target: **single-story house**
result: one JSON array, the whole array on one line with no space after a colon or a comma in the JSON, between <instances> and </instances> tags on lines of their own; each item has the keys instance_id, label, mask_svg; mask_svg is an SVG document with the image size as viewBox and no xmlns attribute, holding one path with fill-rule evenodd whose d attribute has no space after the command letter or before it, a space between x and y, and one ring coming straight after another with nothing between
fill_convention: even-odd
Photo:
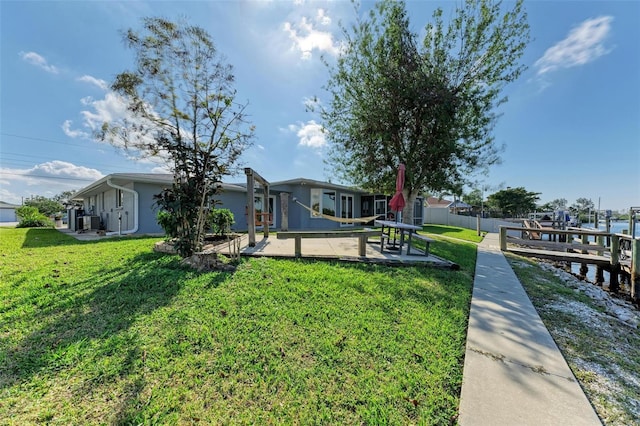
<instances>
[{"instance_id":1,"label":"single-story house","mask_svg":"<svg viewBox=\"0 0 640 426\"><path fill-rule=\"evenodd\" d=\"M5 202L0 200L0 222L17 222L18 220L16 213L16 209L22 206L16 205Z\"/></svg>"},{"instance_id":2,"label":"single-story house","mask_svg":"<svg viewBox=\"0 0 640 426\"><path fill-rule=\"evenodd\" d=\"M451 213L455 214L459 214L465 212L470 212L472 208L472 206L460 200L457 200L451 203L450 203L448 207Z\"/></svg>"},{"instance_id":3,"label":"single-story house","mask_svg":"<svg viewBox=\"0 0 640 426\"><path fill-rule=\"evenodd\" d=\"M427 197L425 201L425 207L430 208L448 208L452 201L444 199L435 197Z\"/></svg>"},{"instance_id":4,"label":"single-story house","mask_svg":"<svg viewBox=\"0 0 640 426\"><path fill-rule=\"evenodd\" d=\"M158 209L153 197L172 184L173 176L169 174L116 173L106 176L76 193L74 199L82 204L81 210L70 210L69 225L71 230L90 229L102 229L113 232L145 234L164 233L156 220ZM268 206L270 228L281 228L282 199L286 199L288 214L288 230L314 230L352 227L355 223L341 223L315 215L297 203L308 206L329 216L344 218L386 217L390 196L370 193L354 188L316 180L299 178L269 183L269 199L265 203L262 185L257 185L254 194L254 207L258 215ZM221 183L221 193L215 197L217 208L228 208L234 215L235 223L231 229L238 231L247 231L248 200L246 183L235 184ZM422 201L420 197L414 207L415 222L421 224L423 219ZM256 216L256 224L262 227L262 216Z\"/></svg>"}]
</instances>

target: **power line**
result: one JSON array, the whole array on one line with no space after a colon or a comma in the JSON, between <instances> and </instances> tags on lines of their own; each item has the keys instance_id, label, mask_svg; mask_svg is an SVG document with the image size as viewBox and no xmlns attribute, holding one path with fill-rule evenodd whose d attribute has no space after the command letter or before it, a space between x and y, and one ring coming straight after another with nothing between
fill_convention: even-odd
<instances>
[{"instance_id":1,"label":"power line","mask_svg":"<svg viewBox=\"0 0 640 426\"><path fill-rule=\"evenodd\" d=\"M67 142L58 141L54 140L35 137L20 135L2 132L0 132L0 135L9 137L13 137L22 139L52 143L70 146L78 147L95 149L95 147L88 146L87 144L74 144Z\"/></svg>"},{"instance_id":2,"label":"power line","mask_svg":"<svg viewBox=\"0 0 640 426\"><path fill-rule=\"evenodd\" d=\"M84 178L78 178L58 176L41 175L31 174L12 173L2 172L0 176L4 176L7 175L24 177L29 178L54 179L52 180L67 180L87 182L92 182L98 179Z\"/></svg>"},{"instance_id":3,"label":"power line","mask_svg":"<svg viewBox=\"0 0 640 426\"><path fill-rule=\"evenodd\" d=\"M22 157L33 158L47 160L48 162L55 161L62 161L71 163L75 165L74 161L54 160L48 157L28 155L28 154L7 153L3 153L3 155L0 159L0 164L11 165L18 167L24 164L33 165L35 161L24 160L22 159L6 158L5 154ZM129 168L127 171L120 167L116 168L108 167L112 164L102 163L94 163L82 161L83 166L88 166L105 171L111 171L115 173L124 173L129 172L133 173L137 171L135 168Z\"/></svg>"}]
</instances>

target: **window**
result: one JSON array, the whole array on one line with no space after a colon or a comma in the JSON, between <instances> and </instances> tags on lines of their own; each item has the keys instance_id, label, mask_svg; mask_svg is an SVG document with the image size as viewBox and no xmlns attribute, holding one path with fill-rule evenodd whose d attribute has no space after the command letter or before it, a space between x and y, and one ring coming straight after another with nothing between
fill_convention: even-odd
<instances>
[{"instance_id":1,"label":"window","mask_svg":"<svg viewBox=\"0 0 640 426\"><path fill-rule=\"evenodd\" d=\"M122 208L123 206L124 194L122 190L118 189L116 189L116 208Z\"/></svg>"},{"instance_id":2,"label":"window","mask_svg":"<svg viewBox=\"0 0 640 426\"><path fill-rule=\"evenodd\" d=\"M336 210L336 194L334 190L315 188L311 188L311 206L314 211L320 212L327 215L335 216ZM312 217L320 217L317 213L310 213Z\"/></svg>"}]
</instances>

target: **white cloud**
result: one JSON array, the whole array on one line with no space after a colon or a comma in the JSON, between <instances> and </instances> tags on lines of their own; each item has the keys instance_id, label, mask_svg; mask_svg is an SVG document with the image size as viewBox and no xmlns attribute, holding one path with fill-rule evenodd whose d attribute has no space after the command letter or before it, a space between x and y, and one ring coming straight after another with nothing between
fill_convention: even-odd
<instances>
[{"instance_id":1,"label":"white cloud","mask_svg":"<svg viewBox=\"0 0 640 426\"><path fill-rule=\"evenodd\" d=\"M127 103L124 98L113 92L107 92L104 99L96 100L89 97L83 98L82 103L94 109L94 111L90 111L86 110L81 112L84 125L93 131L97 130L106 122L113 123L126 118L131 115L127 108Z\"/></svg>"},{"instance_id":2,"label":"white cloud","mask_svg":"<svg viewBox=\"0 0 640 426\"><path fill-rule=\"evenodd\" d=\"M293 49L301 52L301 58L305 60L310 60L314 51L325 52L335 56L339 54L341 50L340 44L334 41L333 35L329 30L323 31L318 29L319 26L326 27L332 23L331 19L326 13L324 9L317 9L315 17L311 19L303 16L298 23L284 22L283 29L289 36L293 43Z\"/></svg>"},{"instance_id":3,"label":"white cloud","mask_svg":"<svg viewBox=\"0 0 640 426\"><path fill-rule=\"evenodd\" d=\"M20 204L22 199L35 195L51 196L72 189L79 189L104 176L100 171L64 161L56 160L42 163L26 169L0 168L0 174L3 178L0 190L0 199L6 202Z\"/></svg>"},{"instance_id":4,"label":"white cloud","mask_svg":"<svg viewBox=\"0 0 640 426\"><path fill-rule=\"evenodd\" d=\"M93 85L103 90L108 90L108 84L105 80L99 79L89 75L80 76L77 80L81 82L85 82Z\"/></svg>"},{"instance_id":5,"label":"white cloud","mask_svg":"<svg viewBox=\"0 0 640 426\"><path fill-rule=\"evenodd\" d=\"M600 17L586 20L570 31L566 38L547 49L542 57L535 62L534 66L538 69L537 76L563 68L568 68L586 64L610 52L610 49L605 48L604 42L610 32L613 17L609 16L602 16Z\"/></svg>"},{"instance_id":6,"label":"white cloud","mask_svg":"<svg viewBox=\"0 0 640 426\"><path fill-rule=\"evenodd\" d=\"M65 122L61 126L64 133L68 136L72 138L81 138L86 139L91 137L90 133L79 130L77 130L71 129L72 121L70 120L65 120Z\"/></svg>"},{"instance_id":7,"label":"white cloud","mask_svg":"<svg viewBox=\"0 0 640 426\"><path fill-rule=\"evenodd\" d=\"M107 92L103 99L96 100L89 96L85 97L80 100L81 104L89 108L80 112L82 119L82 129L72 129L72 120L65 120L61 127L64 133L68 136L74 138L92 139L92 134L99 130L105 122L112 123L120 122L126 119L131 115L127 108L127 104L124 98L113 92Z\"/></svg>"},{"instance_id":8,"label":"white cloud","mask_svg":"<svg viewBox=\"0 0 640 426\"><path fill-rule=\"evenodd\" d=\"M305 124L301 123L298 125L288 125L288 131L295 132L299 139L298 145L319 149L324 147L327 143L326 138L321 125L316 123L314 120L310 120Z\"/></svg>"},{"instance_id":9,"label":"white cloud","mask_svg":"<svg viewBox=\"0 0 640 426\"><path fill-rule=\"evenodd\" d=\"M53 65L48 64L47 60L42 56L35 52L20 52L19 54L21 58L25 61L30 64L38 67L50 73L54 74L58 74L59 72L58 68Z\"/></svg>"},{"instance_id":10,"label":"white cloud","mask_svg":"<svg viewBox=\"0 0 640 426\"><path fill-rule=\"evenodd\" d=\"M102 178L104 175L98 170L77 165L63 161L56 160L39 164L30 169L28 173L40 177L49 177L93 181Z\"/></svg>"}]
</instances>

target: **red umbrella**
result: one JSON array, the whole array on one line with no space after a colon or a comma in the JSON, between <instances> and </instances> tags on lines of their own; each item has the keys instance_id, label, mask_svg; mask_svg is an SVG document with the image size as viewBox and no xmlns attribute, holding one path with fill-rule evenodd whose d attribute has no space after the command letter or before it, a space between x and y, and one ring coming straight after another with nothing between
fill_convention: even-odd
<instances>
[{"instance_id":1,"label":"red umbrella","mask_svg":"<svg viewBox=\"0 0 640 426\"><path fill-rule=\"evenodd\" d=\"M403 193L405 178L405 165L400 163L399 167L396 180L396 191L395 195L391 199L389 204L392 210L396 212L396 218L397 220L398 213L402 211L406 203L404 198Z\"/></svg>"}]
</instances>

